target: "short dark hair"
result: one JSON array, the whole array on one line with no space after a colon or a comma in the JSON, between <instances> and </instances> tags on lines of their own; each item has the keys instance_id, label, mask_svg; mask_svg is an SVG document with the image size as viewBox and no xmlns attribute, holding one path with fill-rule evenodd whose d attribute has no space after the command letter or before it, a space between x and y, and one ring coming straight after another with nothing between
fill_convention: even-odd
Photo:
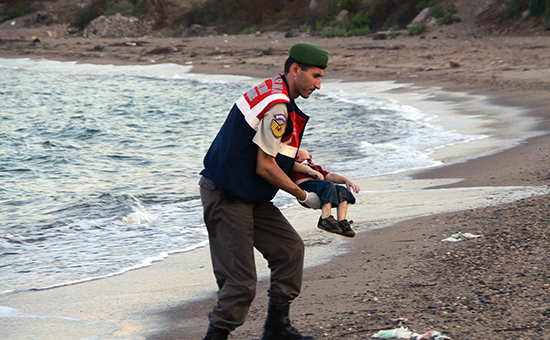
<instances>
[{"instance_id":1,"label":"short dark hair","mask_svg":"<svg viewBox=\"0 0 550 340\"><path fill-rule=\"evenodd\" d=\"M302 63L297 62L293 57L289 56L286 61L284 67L284 73L287 74L290 72L290 67L291 69L292 64L297 63L299 66L303 71L307 71L310 66Z\"/></svg>"}]
</instances>

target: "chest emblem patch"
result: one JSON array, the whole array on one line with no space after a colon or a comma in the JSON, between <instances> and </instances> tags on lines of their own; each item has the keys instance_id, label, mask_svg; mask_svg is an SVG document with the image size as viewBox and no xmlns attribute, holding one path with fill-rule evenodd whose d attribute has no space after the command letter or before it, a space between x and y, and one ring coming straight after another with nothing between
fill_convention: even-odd
<instances>
[{"instance_id":1,"label":"chest emblem patch","mask_svg":"<svg viewBox=\"0 0 550 340\"><path fill-rule=\"evenodd\" d=\"M273 118L273 119L271 123L271 129L272 131L274 136L278 138L282 136L284 134L287 120L287 117L283 114L276 114Z\"/></svg>"}]
</instances>

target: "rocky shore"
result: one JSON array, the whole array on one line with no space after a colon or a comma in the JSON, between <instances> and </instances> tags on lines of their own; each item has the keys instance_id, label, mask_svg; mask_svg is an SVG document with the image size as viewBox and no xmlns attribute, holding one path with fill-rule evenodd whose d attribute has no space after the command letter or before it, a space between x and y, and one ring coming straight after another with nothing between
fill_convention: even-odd
<instances>
[{"instance_id":1,"label":"rocky shore","mask_svg":"<svg viewBox=\"0 0 550 340\"><path fill-rule=\"evenodd\" d=\"M317 277L325 280L327 288L332 289L332 294L325 293L318 305L330 310L332 314L314 327L304 322L303 329L322 338L366 339L381 329L389 329L402 325L420 333L431 330L439 330L452 339L548 339L550 335L550 282L547 243L550 197L545 196L496 207L441 215L406 222L392 232L392 250L370 256L374 252L368 247L359 248L363 259L362 263L341 260L339 273ZM457 230L483 236L454 243L441 241L443 237L454 234ZM362 286L354 286L349 284L364 275ZM346 308L335 308L340 300L348 301ZM305 319L315 319L314 312ZM378 274L365 275L373 271Z\"/></svg>"}]
</instances>

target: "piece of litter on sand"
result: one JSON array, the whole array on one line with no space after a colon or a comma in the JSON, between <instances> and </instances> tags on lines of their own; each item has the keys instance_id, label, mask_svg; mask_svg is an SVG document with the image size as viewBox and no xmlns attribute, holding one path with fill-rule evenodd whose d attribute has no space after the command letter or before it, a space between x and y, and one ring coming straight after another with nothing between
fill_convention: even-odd
<instances>
[{"instance_id":1,"label":"piece of litter on sand","mask_svg":"<svg viewBox=\"0 0 550 340\"><path fill-rule=\"evenodd\" d=\"M371 336L372 338L383 339L423 339L440 340L451 339L438 331L430 331L426 333L422 334L415 333L411 331L407 328L401 326L401 327L393 329L387 330L383 330L379 331Z\"/></svg>"},{"instance_id":2,"label":"piece of litter on sand","mask_svg":"<svg viewBox=\"0 0 550 340\"><path fill-rule=\"evenodd\" d=\"M398 339L410 339L412 334L413 334L411 331L406 328L402 327L398 328L389 330L381 330L371 336L372 338L383 339L389 339L393 338Z\"/></svg>"},{"instance_id":3,"label":"piece of litter on sand","mask_svg":"<svg viewBox=\"0 0 550 340\"><path fill-rule=\"evenodd\" d=\"M426 339L441 340L450 339L449 337L441 334L441 332L437 331L429 331L429 332L419 335L413 339Z\"/></svg>"},{"instance_id":4,"label":"piece of litter on sand","mask_svg":"<svg viewBox=\"0 0 550 340\"><path fill-rule=\"evenodd\" d=\"M463 233L459 232L447 238L442 240L442 241L447 242L456 242L461 241L465 239L476 238L482 237L484 235L477 235L469 233Z\"/></svg>"}]
</instances>

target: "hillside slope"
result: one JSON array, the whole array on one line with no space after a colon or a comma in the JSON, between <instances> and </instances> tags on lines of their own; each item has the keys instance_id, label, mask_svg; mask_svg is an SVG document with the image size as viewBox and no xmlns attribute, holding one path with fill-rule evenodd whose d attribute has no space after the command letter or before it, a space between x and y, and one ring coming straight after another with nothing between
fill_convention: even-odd
<instances>
[{"instance_id":1,"label":"hillside slope","mask_svg":"<svg viewBox=\"0 0 550 340\"><path fill-rule=\"evenodd\" d=\"M263 17L258 15L255 7L246 5L247 0L216 1L217 6L203 6L211 3L204 0L166 0L162 2L158 0L124 0L107 5L109 0L97 0L87 3L77 0L63 0L35 2L27 6L26 11L33 12L20 17L11 18L9 14L16 8L14 0L0 0L0 17L6 19L0 26L6 28L63 26L72 34L80 34L91 18L105 12L105 7L112 11L116 10L124 14L134 14L144 23L150 26L150 30L157 36L170 36L182 33L184 29L196 24L209 25L215 24L218 33L237 33L246 28L250 31L255 30L270 30L287 31L307 26L315 30L315 23L323 20L327 21L335 17L334 0L291 0L278 2L264 11ZM471 34L475 35L494 34L527 34L534 30L542 30L544 25L544 16L507 18L508 1L499 0L443 0L439 2L443 8L452 4L457 10L456 16L462 21L437 28L456 35ZM409 10L422 1L414 0L396 0L392 1L376 0L364 0L362 11L369 10L377 15L383 9L390 12L384 14L385 22L372 24L377 29L387 29L392 24L391 17L395 18L399 11L403 12L405 5L398 5L387 7L389 3L408 4ZM228 3L233 5L234 11L224 9ZM408 13L405 18L414 17L414 13ZM524 3L522 11L529 6Z\"/></svg>"}]
</instances>

